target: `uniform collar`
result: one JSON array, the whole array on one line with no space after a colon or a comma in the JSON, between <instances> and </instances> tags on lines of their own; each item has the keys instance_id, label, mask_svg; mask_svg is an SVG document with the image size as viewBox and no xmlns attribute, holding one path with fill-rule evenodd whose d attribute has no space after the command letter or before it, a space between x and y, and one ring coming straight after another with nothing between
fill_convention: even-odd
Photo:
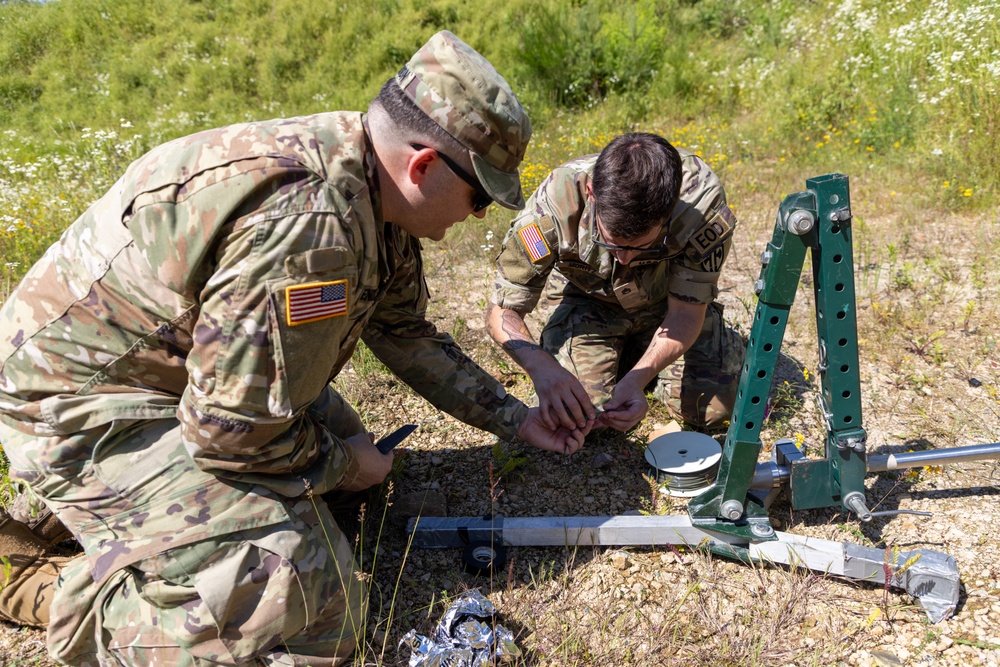
<instances>
[{"instance_id":1,"label":"uniform collar","mask_svg":"<svg viewBox=\"0 0 1000 667\"><path fill-rule=\"evenodd\" d=\"M362 114L362 122L364 139L363 154L363 167L370 195L369 196L375 221L380 226L383 221L383 216L381 204L381 196L379 186L376 155L370 133L367 114Z\"/></svg>"}]
</instances>

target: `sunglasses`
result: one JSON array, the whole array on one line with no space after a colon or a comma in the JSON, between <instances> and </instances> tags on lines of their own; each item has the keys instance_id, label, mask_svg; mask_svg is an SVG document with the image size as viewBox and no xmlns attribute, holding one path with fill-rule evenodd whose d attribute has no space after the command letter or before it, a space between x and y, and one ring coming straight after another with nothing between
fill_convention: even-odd
<instances>
[{"instance_id":1,"label":"sunglasses","mask_svg":"<svg viewBox=\"0 0 1000 667\"><path fill-rule=\"evenodd\" d=\"M601 240L598 226L595 215L595 220L592 230L591 239L594 245L613 251L623 251L643 253L653 253L660 252L666 249L667 245L667 235L658 244L655 240L650 245L642 246L618 245L605 242Z\"/></svg>"},{"instance_id":2,"label":"sunglasses","mask_svg":"<svg viewBox=\"0 0 1000 667\"><path fill-rule=\"evenodd\" d=\"M488 207L493 201L492 196L488 194L482 186L478 179L474 177L464 170L460 165L443 153L434 149L449 169L456 175L473 188L475 195L473 199L473 210L477 213ZM410 146L415 150L422 150L429 147L424 145L411 142Z\"/></svg>"}]
</instances>

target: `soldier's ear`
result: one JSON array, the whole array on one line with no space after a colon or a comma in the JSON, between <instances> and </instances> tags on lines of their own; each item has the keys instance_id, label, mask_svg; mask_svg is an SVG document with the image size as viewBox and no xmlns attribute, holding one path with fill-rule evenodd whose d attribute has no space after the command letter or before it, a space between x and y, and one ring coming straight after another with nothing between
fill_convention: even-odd
<instances>
[{"instance_id":1,"label":"soldier's ear","mask_svg":"<svg viewBox=\"0 0 1000 667\"><path fill-rule=\"evenodd\" d=\"M586 186L588 197L592 203L594 200L592 183L588 182Z\"/></svg>"},{"instance_id":2,"label":"soldier's ear","mask_svg":"<svg viewBox=\"0 0 1000 667\"><path fill-rule=\"evenodd\" d=\"M410 153L407 159L407 167L406 171L407 177L414 185L421 185L427 176L429 167L435 160L439 159L434 148L425 147Z\"/></svg>"}]
</instances>

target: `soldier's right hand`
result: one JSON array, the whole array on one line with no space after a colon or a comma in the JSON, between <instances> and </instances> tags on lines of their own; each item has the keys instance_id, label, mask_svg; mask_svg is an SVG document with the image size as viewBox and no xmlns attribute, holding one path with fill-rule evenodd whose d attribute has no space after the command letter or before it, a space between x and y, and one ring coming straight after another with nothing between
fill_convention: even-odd
<instances>
[{"instance_id":1,"label":"soldier's right hand","mask_svg":"<svg viewBox=\"0 0 1000 667\"><path fill-rule=\"evenodd\" d=\"M517 436L538 449L571 455L582 447L585 438L596 422L592 420L582 428L568 429L560 425L551 428L545 425L538 408L530 408L526 418L518 427Z\"/></svg>"},{"instance_id":2,"label":"soldier's right hand","mask_svg":"<svg viewBox=\"0 0 1000 667\"><path fill-rule=\"evenodd\" d=\"M577 378L557 363L548 368L536 370L531 376L539 401L540 415L546 426L551 429L561 426L569 430L579 429L583 428L596 417L596 411L587 393Z\"/></svg>"},{"instance_id":3,"label":"soldier's right hand","mask_svg":"<svg viewBox=\"0 0 1000 667\"><path fill-rule=\"evenodd\" d=\"M394 457L394 453L383 454L375 447L372 433L360 433L344 440L351 448L359 467L359 471L352 482L337 488L347 491L361 491L381 483L390 473Z\"/></svg>"}]
</instances>

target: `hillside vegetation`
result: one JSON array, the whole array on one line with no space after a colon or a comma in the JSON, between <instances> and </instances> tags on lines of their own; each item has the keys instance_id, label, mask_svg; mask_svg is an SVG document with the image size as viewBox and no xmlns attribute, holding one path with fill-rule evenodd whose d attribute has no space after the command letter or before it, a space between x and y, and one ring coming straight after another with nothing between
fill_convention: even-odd
<instances>
[{"instance_id":1,"label":"hillside vegetation","mask_svg":"<svg viewBox=\"0 0 1000 667\"><path fill-rule=\"evenodd\" d=\"M521 171L524 188L531 191L552 167L569 158L597 151L622 130L651 130L702 155L721 176L740 223L720 285L728 321L745 334L753 318L753 285L779 202L813 176L837 171L850 176L864 416L871 454L1000 441L1000 333L1000 220L993 211L1000 195L1000 7L997 0L342 0L336 2L279 0L0 0L0 302L48 245L144 151L168 139L229 122L361 108L434 31L448 28L480 50L505 75L531 115L536 130ZM661 408L630 434L598 433L571 459L521 451L438 413L390 375L362 345L336 385L378 435L409 421L422 424L400 450L392 481L374 496L356 548L364 571L372 573L373 599L355 664L406 665L397 643L411 627L428 633L450 599L467 587L487 586L527 654L523 665L1000 665L999 467L991 461L868 476L868 497L884 508L934 511L936 518L881 517L866 525L836 508L792 512L785 504L771 511L776 528L878 548L924 546L956 556L964 582L956 618L932 627L899 592L833 581L820 575L726 563L687 551L516 548L506 572L485 581L460 572L454 551L411 550L399 525L380 531L385 498L433 490L454 516L651 512L684 513L685 501L664 496L643 477L645 439ZM532 392L526 376L484 335L481 322L497 244L511 213L493 206L486 218L457 225L442 243L424 245L432 321L522 399ZM761 436L766 451L778 437L791 437L811 456L822 454L826 423L814 408L817 349L810 271L805 269L782 349L788 368ZM54 665L42 656L44 636L0 623L0 652L14 664Z\"/></svg>"},{"instance_id":2,"label":"hillside vegetation","mask_svg":"<svg viewBox=\"0 0 1000 667\"><path fill-rule=\"evenodd\" d=\"M0 246L5 261L0 291L16 280L50 240L108 185L131 159L162 140L230 122L339 109L362 109L379 88L436 29L451 29L486 55L510 81L532 115L537 134L525 170L525 186L532 187L551 166L579 151L597 151L608 137L629 128L653 129L702 154L724 177L735 166L738 178L726 179L751 190L795 188L807 172L839 171L906 183L894 195L918 197L921 207L981 208L994 204L1000 164L996 158L999 114L1000 30L993 0L805 0L513 0L501 4L470 0L371 0L337 3L303 3L292 0L112 1L108 0L4 1L0 5Z\"/></svg>"}]
</instances>

